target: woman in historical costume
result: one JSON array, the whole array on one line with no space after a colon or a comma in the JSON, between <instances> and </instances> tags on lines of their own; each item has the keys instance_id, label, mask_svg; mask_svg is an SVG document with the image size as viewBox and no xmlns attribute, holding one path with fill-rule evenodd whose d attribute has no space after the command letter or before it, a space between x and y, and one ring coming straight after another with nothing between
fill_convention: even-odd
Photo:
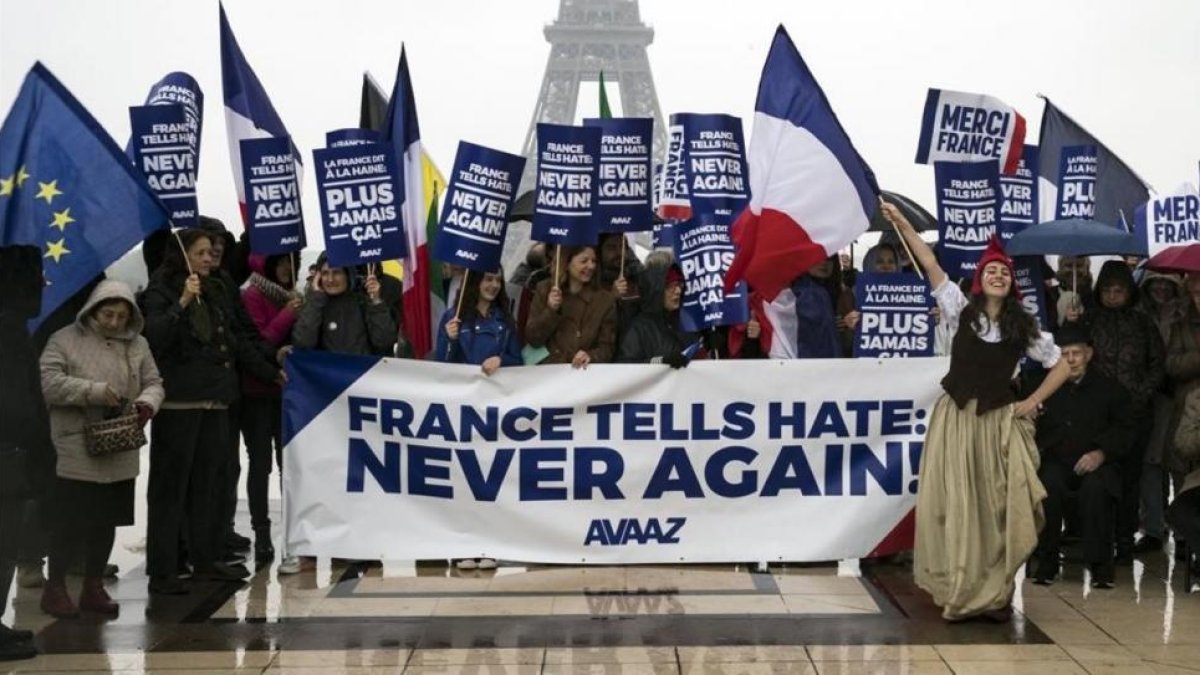
<instances>
[{"instance_id":1,"label":"woman in historical costume","mask_svg":"<svg viewBox=\"0 0 1200 675\"><path fill-rule=\"evenodd\" d=\"M921 466L917 502L914 565L915 582L929 593L947 620L956 621L978 616L998 620L1008 620L1016 571L1034 551L1043 521L1042 501L1046 493L1037 476L1039 461L1032 422L1041 404L1065 382L1070 371L1050 333L1039 332L1035 319L1023 310L1015 283L1012 262L994 238L978 263L969 297L950 281L930 249L896 207L884 203L883 214L895 224L928 277L943 318L953 330L950 371L941 383L946 393L937 401L929 420ZM1012 381L1023 355L1037 361L1050 370L1042 385L1028 398L1018 401Z\"/></svg>"}]
</instances>

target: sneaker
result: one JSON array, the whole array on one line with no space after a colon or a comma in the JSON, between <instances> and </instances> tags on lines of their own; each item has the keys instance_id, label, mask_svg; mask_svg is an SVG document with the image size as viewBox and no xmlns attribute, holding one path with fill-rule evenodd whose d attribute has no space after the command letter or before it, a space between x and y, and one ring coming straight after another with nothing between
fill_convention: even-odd
<instances>
[{"instance_id":1,"label":"sneaker","mask_svg":"<svg viewBox=\"0 0 1200 675\"><path fill-rule=\"evenodd\" d=\"M215 562L209 565L197 567L194 572L194 578L204 580L228 582L240 582L250 576L249 572L245 567L238 565L231 565L220 562Z\"/></svg>"},{"instance_id":2,"label":"sneaker","mask_svg":"<svg viewBox=\"0 0 1200 675\"><path fill-rule=\"evenodd\" d=\"M189 587L177 578L165 577L151 577L148 585L148 589L151 594L160 595L185 595L189 593Z\"/></svg>"},{"instance_id":3,"label":"sneaker","mask_svg":"<svg viewBox=\"0 0 1200 675\"><path fill-rule=\"evenodd\" d=\"M489 570L497 568L497 563L495 559L487 558L481 558L478 562L478 568L482 570Z\"/></svg>"},{"instance_id":4,"label":"sneaker","mask_svg":"<svg viewBox=\"0 0 1200 675\"><path fill-rule=\"evenodd\" d=\"M1163 549L1163 540L1157 537L1149 536L1144 536L1132 546L1132 550L1135 555L1159 552Z\"/></svg>"},{"instance_id":5,"label":"sneaker","mask_svg":"<svg viewBox=\"0 0 1200 675\"><path fill-rule=\"evenodd\" d=\"M252 541L250 538L240 534L235 531L231 530L226 535L225 540L225 544L228 549L239 551L245 551L250 549Z\"/></svg>"},{"instance_id":6,"label":"sneaker","mask_svg":"<svg viewBox=\"0 0 1200 675\"><path fill-rule=\"evenodd\" d=\"M291 575L299 573L301 570L301 561L299 557L293 556L288 556L283 558L277 570L279 575Z\"/></svg>"},{"instance_id":7,"label":"sneaker","mask_svg":"<svg viewBox=\"0 0 1200 675\"><path fill-rule=\"evenodd\" d=\"M460 570L472 570L476 569L480 566L475 559L468 558L456 561L456 567Z\"/></svg>"},{"instance_id":8,"label":"sneaker","mask_svg":"<svg viewBox=\"0 0 1200 675\"><path fill-rule=\"evenodd\" d=\"M35 658L39 653L32 641L28 640L13 639L6 636L0 637L0 661L5 661L29 659Z\"/></svg>"},{"instance_id":9,"label":"sneaker","mask_svg":"<svg viewBox=\"0 0 1200 675\"><path fill-rule=\"evenodd\" d=\"M42 588L46 582L42 567L39 563L37 566L31 565L23 565L19 566L18 575L18 585L22 588Z\"/></svg>"},{"instance_id":10,"label":"sneaker","mask_svg":"<svg viewBox=\"0 0 1200 675\"><path fill-rule=\"evenodd\" d=\"M1031 582L1036 585L1047 586L1052 585L1058 576L1060 571L1058 563L1048 563L1044 561L1038 561L1036 565L1036 569L1031 576Z\"/></svg>"},{"instance_id":11,"label":"sneaker","mask_svg":"<svg viewBox=\"0 0 1200 675\"><path fill-rule=\"evenodd\" d=\"M1111 589L1115 587L1113 565L1105 563L1098 563L1090 565L1091 577L1091 587L1095 589Z\"/></svg>"}]
</instances>

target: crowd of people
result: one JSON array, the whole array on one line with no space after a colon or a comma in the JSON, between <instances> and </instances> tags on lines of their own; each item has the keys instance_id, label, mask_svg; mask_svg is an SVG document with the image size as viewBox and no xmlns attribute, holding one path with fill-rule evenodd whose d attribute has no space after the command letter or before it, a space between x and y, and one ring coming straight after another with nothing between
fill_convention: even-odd
<instances>
[{"instance_id":1,"label":"crowd of people","mask_svg":"<svg viewBox=\"0 0 1200 675\"><path fill-rule=\"evenodd\" d=\"M267 498L272 475L283 461L280 426L284 363L292 349L412 357L402 332L401 284L376 270L335 267L323 254L312 268L301 270L298 255L253 255L216 220L202 217L200 227L156 234L143 245L149 284L138 294L121 282L97 278L29 337L24 324L39 312L40 252L4 248L0 330L5 358L0 360L0 585L6 593L15 566L21 586L42 588L41 609L58 618L120 611L104 587L116 527L132 524L139 451L98 452L92 433L108 420L137 419L132 428L149 426L146 565L151 594L185 594L190 580L240 581L251 574L245 563L276 560ZM951 620L1006 614L1018 568L1030 560L1034 583L1053 583L1059 574L1063 536L1080 536L1094 587L1112 587L1115 566L1163 548L1173 529L1179 556L1196 537L1198 474L1190 471L1200 453L1200 280L1138 269L1135 261L1108 261L1093 282L1087 258L1062 257L1046 282L1047 331L1020 304L1011 261L996 244L980 260L975 277L956 284L899 211L884 205L901 238L887 237L865 254L863 270L886 275L922 267L934 292L937 353L951 356L944 394L933 411L921 468L914 575ZM748 322L691 333L681 320L684 277L667 250L638 259L623 235L604 235L597 246L530 247L525 263L511 275L446 269L448 309L439 321L433 359L477 366L489 377L501 368L547 364L653 363L681 369L694 359L843 358L853 355L856 271L846 256L831 256L770 300L752 292ZM252 539L233 528L244 441ZM281 574L299 572L315 563L279 552ZM3 627L0 644L19 650L29 636ZM74 572L85 578L78 601L70 596L64 579ZM461 568L495 567L494 559L457 560Z\"/></svg>"}]
</instances>

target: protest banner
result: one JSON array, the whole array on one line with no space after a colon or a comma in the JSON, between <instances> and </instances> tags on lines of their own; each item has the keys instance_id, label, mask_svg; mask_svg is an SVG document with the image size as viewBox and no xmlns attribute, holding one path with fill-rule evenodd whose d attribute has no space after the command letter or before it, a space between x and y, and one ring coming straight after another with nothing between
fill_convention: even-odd
<instances>
[{"instance_id":1,"label":"protest banner","mask_svg":"<svg viewBox=\"0 0 1200 675\"><path fill-rule=\"evenodd\" d=\"M684 128L681 123L677 123L673 114L668 129L668 144L666 161L661 167L658 177L658 201L656 205L656 213L662 220L675 222L685 220L691 217L692 210L688 187L685 163Z\"/></svg>"},{"instance_id":2,"label":"protest banner","mask_svg":"<svg viewBox=\"0 0 1200 675\"><path fill-rule=\"evenodd\" d=\"M381 133L372 129L354 128L346 128L326 132L326 147L333 148L360 145L369 143L382 142L383 138Z\"/></svg>"},{"instance_id":3,"label":"protest banner","mask_svg":"<svg viewBox=\"0 0 1200 675\"><path fill-rule=\"evenodd\" d=\"M1021 293L1021 303L1026 312L1032 315L1036 318L1041 329L1047 331L1051 329L1049 325L1043 272L1042 267L1044 260L1041 256L1019 256L1014 261L1014 282Z\"/></svg>"},{"instance_id":4,"label":"protest banner","mask_svg":"<svg viewBox=\"0 0 1200 675\"><path fill-rule=\"evenodd\" d=\"M1170 247L1200 243L1200 196L1193 185L1185 184L1180 186L1170 194L1153 199L1138 207L1134 215L1134 231L1136 236L1147 244L1148 256L1153 256Z\"/></svg>"},{"instance_id":5,"label":"protest banner","mask_svg":"<svg viewBox=\"0 0 1200 675\"><path fill-rule=\"evenodd\" d=\"M134 163L145 176L150 187L166 206L173 224L182 227L193 226L198 223L198 207L196 187L196 133L183 104L159 104L131 107L129 111L132 131L130 144Z\"/></svg>"},{"instance_id":6,"label":"protest banner","mask_svg":"<svg viewBox=\"0 0 1200 675\"><path fill-rule=\"evenodd\" d=\"M683 274L685 283L680 314L680 324L683 331L694 332L718 326L744 323L749 320L748 294L745 282L740 282L729 294L724 291L724 277L735 255L735 248L730 236L730 218L696 214L692 219L675 224L673 228L675 258Z\"/></svg>"},{"instance_id":7,"label":"protest banner","mask_svg":"<svg viewBox=\"0 0 1200 675\"><path fill-rule=\"evenodd\" d=\"M597 171L600 156L601 130L597 127L579 127L539 123L537 127L537 176L534 211L530 234L533 240L562 245L595 245L599 234L594 226L593 219L597 198Z\"/></svg>"},{"instance_id":8,"label":"protest banner","mask_svg":"<svg viewBox=\"0 0 1200 675\"><path fill-rule=\"evenodd\" d=\"M950 277L956 279L972 277L978 260L996 231L999 188L999 174L996 161L982 162L938 162L934 163L939 217L939 259L942 267Z\"/></svg>"},{"instance_id":9,"label":"protest banner","mask_svg":"<svg viewBox=\"0 0 1200 675\"><path fill-rule=\"evenodd\" d=\"M1025 145L1016 172L1011 175L999 175L1000 199L998 230L1002 243L1006 244L1016 234L1037 222L1039 210L1038 203L1038 183L1036 173L1038 165L1038 146Z\"/></svg>"},{"instance_id":10,"label":"protest banner","mask_svg":"<svg viewBox=\"0 0 1200 675\"><path fill-rule=\"evenodd\" d=\"M590 118L584 120L584 125L601 128L601 147L598 171L597 198L594 221L599 232L631 232L649 230L652 225L651 162L653 140L653 118Z\"/></svg>"},{"instance_id":11,"label":"protest banner","mask_svg":"<svg viewBox=\"0 0 1200 675\"><path fill-rule=\"evenodd\" d=\"M765 560L820 561L888 554L903 549L916 497L924 435L947 359L698 361L677 372L663 365L593 365L584 372L567 365L505 368L486 378L476 366L298 351L288 358L284 404L286 547L291 554L373 559L434 559L479 557L565 564L613 564ZM821 523L793 537L781 534L781 524Z\"/></svg>"},{"instance_id":12,"label":"protest banner","mask_svg":"<svg viewBox=\"0 0 1200 675\"><path fill-rule=\"evenodd\" d=\"M240 142L241 175L245 181L246 219L251 249L255 253L269 255L302 250L306 244L299 188L298 158L289 136L245 139Z\"/></svg>"},{"instance_id":13,"label":"protest banner","mask_svg":"<svg viewBox=\"0 0 1200 675\"><path fill-rule=\"evenodd\" d=\"M927 283L915 274L901 273L865 273L858 275L855 286L858 311L861 315L855 331L854 356L858 358L899 357L925 357L933 355L935 322L930 312L934 304Z\"/></svg>"},{"instance_id":14,"label":"protest banner","mask_svg":"<svg viewBox=\"0 0 1200 675\"><path fill-rule=\"evenodd\" d=\"M1060 157L1056 219L1080 218L1085 219L1095 219L1095 185L1097 177L1097 147L1092 145L1063 146Z\"/></svg>"},{"instance_id":15,"label":"protest banner","mask_svg":"<svg viewBox=\"0 0 1200 675\"><path fill-rule=\"evenodd\" d=\"M482 273L495 273L500 267L508 219L525 163L523 157L466 142L460 141L434 244L434 256L439 260Z\"/></svg>"},{"instance_id":16,"label":"protest banner","mask_svg":"<svg viewBox=\"0 0 1200 675\"><path fill-rule=\"evenodd\" d=\"M923 113L916 163L925 164L942 161L955 162L977 162L995 160L1000 164L1000 172L1006 175L1016 173L1021 158L1026 128L1025 120L1015 109L996 98L984 95L935 89L931 88L928 92Z\"/></svg>"},{"instance_id":17,"label":"protest banner","mask_svg":"<svg viewBox=\"0 0 1200 675\"><path fill-rule=\"evenodd\" d=\"M406 256L407 248L398 200L401 181L394 151L388 143L366 143L313 151L327 256L331 266L348 267L398 259Z\"/></svg>"},{"instance_id":18,"label":"protest banner","mask_svg":"<svg viewBox=\"0 0 1200 675\"><path fill-rule=\"evenodd\" d=\"M671 116L671 125L683 125L683 164L692 215L715 215L733 221L749 201L749 181L741 119L730 115L713 114L676 113Z\"/></svg>"}]
</instances>

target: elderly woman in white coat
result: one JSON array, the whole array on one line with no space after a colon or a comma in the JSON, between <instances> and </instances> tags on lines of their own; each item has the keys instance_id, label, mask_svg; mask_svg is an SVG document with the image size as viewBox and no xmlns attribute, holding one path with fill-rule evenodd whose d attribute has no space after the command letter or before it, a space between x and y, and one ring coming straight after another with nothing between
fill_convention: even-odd
<instances>
[{"instance_id":1,"label":"elderly woman in white coat","mask_svg":"<svg viewBox=\"0 0 1200 675\"><path fill-rule=\"evenodd\" d=\"M142 426L151 418L163 400L165 390L147 341L140 334L145 323L129 286L106 279L95 288L74 324L57 331L50 339L40 359L42 388L49 408L52 438L57 452L56 478L51 498L50 519L51 537L48 583L44 586L41 608L58 619L76 616L83 610L112 615L120 609L103 588L102 573L113 546L116 527L134 524L135 480L140 470L138 449L99 456L89 454L84 428L127 402L135 408ZM78 605L69 597L64 582L68 567L78 559L84 563L85 578Z\"/></svg>"}]
</instances>

